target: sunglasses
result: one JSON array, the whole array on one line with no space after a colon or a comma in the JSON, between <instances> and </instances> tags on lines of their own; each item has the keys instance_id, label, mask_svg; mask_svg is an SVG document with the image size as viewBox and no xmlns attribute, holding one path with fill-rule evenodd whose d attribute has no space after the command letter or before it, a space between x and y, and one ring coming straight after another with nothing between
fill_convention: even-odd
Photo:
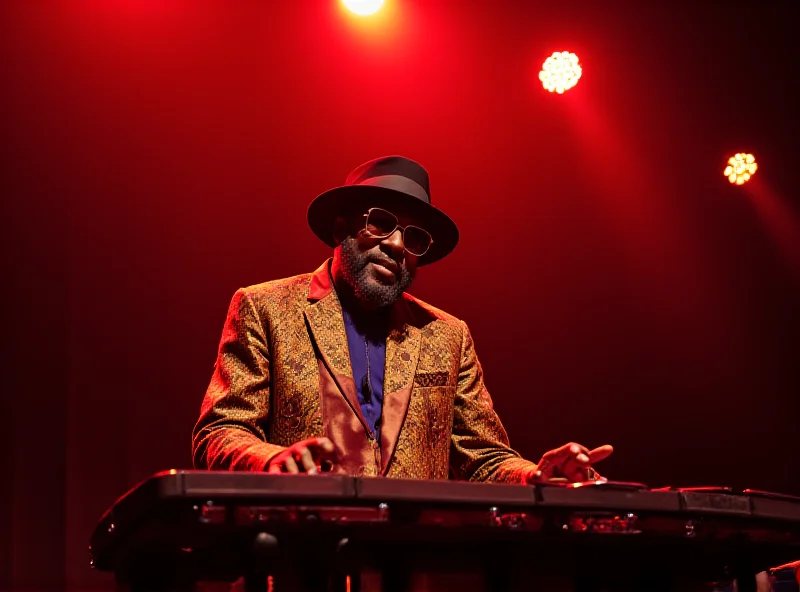
<instances>
[{"instance_id":1,"label":"sunglasses","mask_svg":"<svg viewBox=\"0 0 800 592\"><path fill-rule=\"evenodd\" d=\"M432 236L425 230L415 225L400 226L397 217L389 211L379 208L370 208L365 216L366 220L365 229L368 236L381 239L389 237L399 228L402 232L402 236L405 250L414 256L421 257L428 251L433 241Z\"/></svg>"}]
</instances>

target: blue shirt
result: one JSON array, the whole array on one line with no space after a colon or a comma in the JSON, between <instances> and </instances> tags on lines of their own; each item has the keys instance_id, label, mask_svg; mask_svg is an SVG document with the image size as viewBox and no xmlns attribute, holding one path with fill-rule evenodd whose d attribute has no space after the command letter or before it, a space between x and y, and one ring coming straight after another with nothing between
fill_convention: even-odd
<instances>
[{"instance_id":1,"label":"blue shirt","mask_svg":"<svg viewBox=\"0 0 800 592\"><path fill-rule=\"evenodd\" d=\"M343 308L343 315L349 350L353 376L362 413L374 439L380 443L381 422L383 402L383 389L386 343L388 332L389 310L373 312L349 312Z\"/></svg>"}]
</instances>

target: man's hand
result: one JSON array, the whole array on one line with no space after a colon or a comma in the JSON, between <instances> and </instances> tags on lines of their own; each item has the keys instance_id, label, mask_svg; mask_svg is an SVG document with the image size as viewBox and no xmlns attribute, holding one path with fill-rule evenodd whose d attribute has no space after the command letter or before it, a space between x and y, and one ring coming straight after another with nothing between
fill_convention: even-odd
<instances>
[{"instance_id":1,"label":"man's hand","mask_svg":"<svg viewBox=\"0 0 800 592\"><path fill-rule=\"evenodd\" d=\"M334 464L337 460L338 455L334 444L326 437L317 437L295 443L273 458L269 463L266 469L267 473L306 473L310 475L319 473L322 463L329 463Z\"/></svg>"},{"instance_id":2,"label":"man's hand","mask_svg":"<svg viewBox=\"0 0 800 592\"><path fill-rule=\"evenodd\" d=\"M585 447L575 443L570 443L545 453L537 465L537 470L528 478L529 482L542 482L552 479L562 479L572 482L594 481L602 479L592 467L593 464L609 456L613 451L613 446L605 445L590 451Z\"/></svg>"}]
</instances>

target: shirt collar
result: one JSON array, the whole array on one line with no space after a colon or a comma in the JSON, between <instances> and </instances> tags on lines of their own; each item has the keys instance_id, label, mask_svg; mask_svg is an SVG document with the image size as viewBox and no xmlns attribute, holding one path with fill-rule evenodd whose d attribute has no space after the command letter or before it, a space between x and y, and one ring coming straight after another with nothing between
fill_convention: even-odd
<instances>
[{"instance_id":1,"label":"shirt collar","mask_svg":"<svg viewBox=\"0 0 800 592\"><path fill-rule=\"evenodd\" d=\"M316 301L328 296L333 290L333 284L330 272L330 266L333 258L329 258L313 273L309 287L308 296L308 300Z\"/></svg>"}]
</instances>

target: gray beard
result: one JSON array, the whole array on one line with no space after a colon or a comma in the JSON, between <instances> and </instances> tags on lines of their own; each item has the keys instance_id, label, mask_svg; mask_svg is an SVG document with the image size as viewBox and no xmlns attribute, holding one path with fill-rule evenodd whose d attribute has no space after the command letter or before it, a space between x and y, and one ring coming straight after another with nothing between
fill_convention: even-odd
<instances>
[{"instance_id":1,"label":"gray beard","mask_svg":"<svg viewBox=\"0 0 800 592\"><path fill-rule=\"evenodd\" d=\"M361 302L376 307L386 307L391 305L399 299L404 291L410 286L413 280L412 274L404 267L400 267L400 274L395 284L383 285L368 281L367 277L368 271L367 267L373 257L369 254L361 252L358 247L356 239L348 236L340 245L340 267L343 279L352 290L354 297Z\"/></svg>"}]
</instances>

